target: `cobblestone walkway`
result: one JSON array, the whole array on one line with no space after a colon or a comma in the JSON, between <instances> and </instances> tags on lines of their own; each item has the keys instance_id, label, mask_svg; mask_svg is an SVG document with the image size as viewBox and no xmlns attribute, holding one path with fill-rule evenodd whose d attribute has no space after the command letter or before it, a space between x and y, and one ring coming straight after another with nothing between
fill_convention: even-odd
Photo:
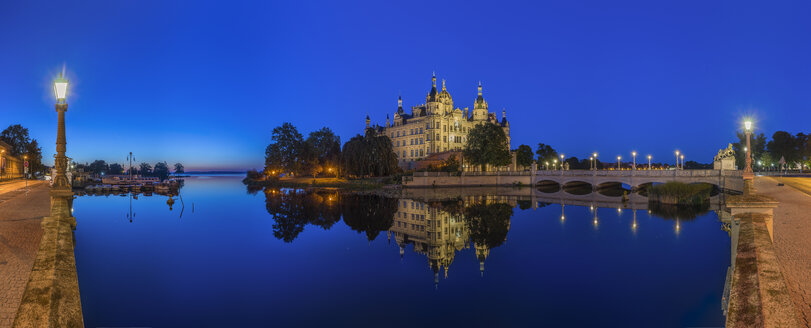
<instances>
[{"instance_id":1,"label":"cobblestone walkway","mask_svg":"<svg viewBox=\"0 0 811 328\"><path fill-rule=\"evenodd\" d=\"M29 181L27 194L25 190L25 182L18 182L0 184L0 328L11 327L15 315L31 272L41 236L40 219L49 213L49 204L48 183Z\"/></svg>"},{"instance_id":2,"label":"cobblestone walkway","mask_svg":"<svg viewBox=\"0 0 811 328\"><path fill-rule=\"evenodd\" d=\"M811 187L811 178L796 178L792 181L785 181L786 186L778 187L776 179L765 177L757 177L755 185L758 193L773 197L781 203L775 210L774 223L774 242L776 254L793 300L802 316L801 320L807 327L811 327L811 195L797 190L805 190L804 186ZM790 187L790 185L796 185L797 189Z\"/></svg>"}]
</instances>

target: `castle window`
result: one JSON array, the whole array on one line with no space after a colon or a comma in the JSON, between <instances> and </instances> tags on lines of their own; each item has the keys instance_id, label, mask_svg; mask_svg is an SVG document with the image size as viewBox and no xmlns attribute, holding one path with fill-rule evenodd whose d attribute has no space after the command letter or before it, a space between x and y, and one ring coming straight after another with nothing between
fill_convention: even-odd
<instances>
[{"instance_id":1,"label":"castle window","mask_svg":"<svg viewBox=\"0 0 811 328\"><path fill-rule=\"evenodd\" d=\"M407 157L406 156L406 154L405 149L402 153L403 158Z\"/></svg>"},{"instance_id":2,"label":"castle window","mask_svg":"<svg viewBox=\"0 0 811 328\"><path fill-rule=\"evenodd\" d=\"M445 142L449 141L448 140L447 136L443 136L444 143Z\"/></svg>"},{"instance_id":3,"label":"castle window","mask_svg":"<svg viewBox=\"0 0 811 328\"><path fill-rule=\"evenodd\" d=\"M424 142L423 138L420 138L419 141L420 144L424 144Z\"/></svg>"},{"instance_id":4,"label":"castle window","mask_svg":"<svg viewBox=\"0 0 811 328\"><path fill-rule=\"evenodd\" d=\"M426 129L430 129L430 122L428 123L426 123Z\"/></svg>"},{"instance_id":5,"label":"castle window","mask_svg":"<svg viewBox=\"0 0 811 328\"><path fill-rule=\"evenodd\" d=\"M414 153L413 148L410 152L411 157L415 156L414 155Z\"/></svg>"},{"instance_id":6,"label":"castle window","mask_svg":"<svg viewBox=\"0 0 811 328\"><path fill-rule=\"evenodd\" d=\"M420 151L420 156L424 156L424 151L422 148Z\"/></svg>"},{"instance_id":7,"label":"castle window","mask_svg":"<svg viewBox=\"0 0 811 328\"><path fill-rule=\"evenodd\" d=\"M422 134L423 133L423 129L421 127L419 130L419 134Z\"/></svg>"},{"instance_id":8,"label":"castle window","mask_svg":"<svg viewBox=\"0 0 811 328\"><path fill-rule=\"evenodd\" d=\"M397 137L401 136L400 135L399 131L396 132Z\"/></svg>"},{"instance_id":9,"label":"castle window","mask_svg":"<svg viewBox=\"0 0 811 328\"><path fill-rule=\"evenodd\" d=\"M429 141L431 140L430 135L429 133L426 137L426 140Z\"/></svg>"}]
</instances>

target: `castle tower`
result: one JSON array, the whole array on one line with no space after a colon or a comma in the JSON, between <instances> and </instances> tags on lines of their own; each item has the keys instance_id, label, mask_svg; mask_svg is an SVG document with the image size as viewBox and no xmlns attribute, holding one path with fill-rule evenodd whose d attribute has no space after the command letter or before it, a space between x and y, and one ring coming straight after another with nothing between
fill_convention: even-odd
<instances>
[{"instance_id":1,"label":"castle tower","mask_svg":"<svg viewBox=\"0 0 811 328\"><path fill-rule=\"evenodd\" d=\"M370 128L370 118L368 114L367 113L365 124L365 128L368 129Z\"/></svg>"},{"instance_id":2,"label":"castle tower","mask_svg":"<svg viewBox=\"0 0 811 328\"><path fill-rule=\"evenodd\" d=\"M451 95L449 93L446 88L445 81L443 78L442 83L442 90L439 95L439 100L443 108L440 112L441 113L445 114L450 113L453 109L453 103Z\"/></svg>"},{"instance_id":3,"label":"castle tower","mask_svg":"<svg viewBox=\"0 0 811 328\"><path fill-rule=\"evenodd\" d=\"M432 87L426 97L427 115L437 114L440 113L439 108L440 110L439 94L436 87L436 77L433 73L432 80Z\"/></svg>"},{"instance_id":4,"label":"castle tower","mask_svg":"<svg viewBox=\"0 0 811 328\"><path fill-rule=\"evenodd\" d=\"M386 126L387 128L390 127L390 119L388 113L387 115L386 122Z\"/></svg>"},{"instance_id":5,"label":"castle tower","mask_svg":"<svg viewBox=\"0 0 811 328\"><path fill-rule=\"evenodd\" d=\"M473 116L473 120L479 121L483 121L487 119L488 113L488 103L484 100L483 95L481 82L479 82L477 96L476 100L474 103Z\"/></svg>"}]
</instances>

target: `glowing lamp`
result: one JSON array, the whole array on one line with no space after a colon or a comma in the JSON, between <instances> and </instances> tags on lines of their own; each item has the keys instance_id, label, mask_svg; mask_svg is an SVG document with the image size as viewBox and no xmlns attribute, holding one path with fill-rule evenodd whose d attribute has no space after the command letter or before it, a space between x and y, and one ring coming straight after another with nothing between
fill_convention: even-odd
<instances>
[{"instance_id":1,"label":"glowing lamp","mask_svg":"<svg viewBox=\"0 0 811 328\"><path fill-rule=\"evenodd\" d=\"M752 122L748 120L744 122L745 126L745 128L747 131L751 131L752 126Z\"/></svg>"},{"instance_id":2,"label":"glowing lamp","mask_svg":"<svg viewBox=\"0 0 811 328\"><path fill-rule=\"evenodd\" d=\"M54 92L58 102L64 103L66 97L68 84L68 80L64 79L61 72L59 77L54 80Z\"/></svg>"}]
</instances>

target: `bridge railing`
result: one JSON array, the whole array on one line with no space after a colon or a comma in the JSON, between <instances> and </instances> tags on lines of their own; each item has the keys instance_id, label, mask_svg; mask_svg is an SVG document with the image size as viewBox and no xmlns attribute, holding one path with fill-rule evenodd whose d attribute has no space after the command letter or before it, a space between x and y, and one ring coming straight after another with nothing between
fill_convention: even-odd
<instances>
[{"instance_id":1,"label":"bridge railing","mask_svg":"<svg viewBox=\"0 0 811 328\"><path fill-rule=\"evenodd\" d=\"M555 170L539 170L536 175L541 176L570 176L585 177L589 176L606 177L711 177L728 176L733 177L742 175L741 170L717 170L705 169L703 170L614 170L599 170L595 171L589 170L569 170L565 171Z\"/></svg>"}]
</instances>

